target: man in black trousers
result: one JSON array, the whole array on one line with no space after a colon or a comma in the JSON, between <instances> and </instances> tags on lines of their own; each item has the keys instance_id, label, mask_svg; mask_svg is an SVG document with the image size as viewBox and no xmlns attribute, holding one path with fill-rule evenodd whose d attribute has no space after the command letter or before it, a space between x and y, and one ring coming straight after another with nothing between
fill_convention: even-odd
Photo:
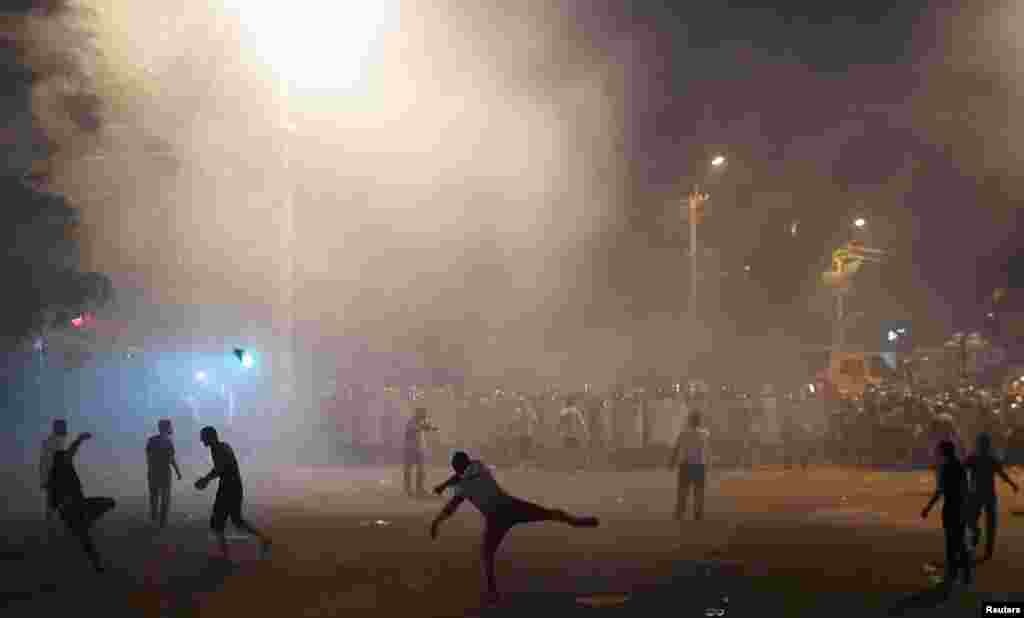
<instances>
[{"instance_id":1,"label":"man in black trousers","mask_svg":"<svg viewBox=\"0 0 1024 618\"><path fill-rule=\"evenodd\" d=\"M237 460L232 449L226 442L220 441L215 428L208 426L201 430L200 435L202 444L210 449L215 469L195 482L196 489L204 490L213 479L220 479L210 521L210 527L217 537L222 554L226 560L231 558L225 533L226 524L229 517L235 527L260 539L264 556L270 550L271 540L242 517L243 485Z\"/></svg>"},{"instance_id":2,"label":"man in black trousers","mask_svg":"<svg viewBox=\"0 0 1024 618\"><path fill-rule=\"evenodd\" d=\"M945 550L946 554L945 573L943 584L947 595L951 592L958 574L962 571L964 584L971 585L973 577L973 559L967 547L966 532L968 509L968 481L965 468L957 457L954 442L944 439L937 445L937 453L941 459L936 490L920 515L926 520L931 509L941 497L943 501L942 514L942 523L945 535Z\"/></svg>"},{"instance_id":3,"label":"man in black trousers","mask_svg":"<svg viewBox=\"0 0 1024 618\"><path fill-rule=\"evenodd\" d=\"M111 497L85 497L81 482L74 467L73 460L81 444L93 436L89 433L83 433L66 449L57 450L54 454L47 487L49 503L51 508L59 513L66 526L79 541L96 571L102 573L105 568L90 534L91 528L99 518L115 507L116 503Z\"/></svg>"}]
</instances>

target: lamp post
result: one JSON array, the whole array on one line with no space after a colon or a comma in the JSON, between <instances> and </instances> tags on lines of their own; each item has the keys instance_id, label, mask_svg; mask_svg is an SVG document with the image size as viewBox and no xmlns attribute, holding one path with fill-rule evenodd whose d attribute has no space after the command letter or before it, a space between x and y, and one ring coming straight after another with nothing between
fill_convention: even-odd
<instances>
[{"instance_id":1,"label":"lamp post","mask_svg":"<svg viewBox=\"0 0 1024 618\"><path fill-rule=\"evenodd\" d=\"M687 204L690 239L690 282L689 309L692 316L696 319L697 313L698 291L698 262L699 248L697 227L703 218L706 203L710 198L709 194L702 191L699 183L694 185L693 189L687 198ZM722 155L717 155L710 161L710 166L705 175L705 182L712 171L724 169L728 160Z\"/></svg>"},{"instance_id":2,"label":"lamp post","mask_svg":"<svg viewBox=\"0 0 1024 618\"><path fill-rule=\"evenodd\" d=\"M846 327L850 317L847 312L846 299L849 292L848 288L843 286L835 287L835 292L836 300L835 304L836 310L836 330L834 346L837 352L841 351L846 346ZM852 226L856 232L865 231L868 221L862 216L858 216L852 220Z\"/></svg>"},{"instance_id":3,"label":"lamp post","mask_svg":"<svg viewBox=\"0 0 1024 618\"><path fill-rule=\"evenodd\" d=\"M294 253L296 241L295 195L297 188L292 140L297 136L291 107L298 94L348 94L362 82L372 52L384 34L398 24L400 4L397 0L383 0L354 7L347 3L318 3L316 16L298 8L283 11L271 4L244 0L225 0L226 7L236 13L242 27L245 45L262 60L278 82L279 114L277 122L284 134L280 144L280 165L284 178L280 207L276 210L279 216L281 262L279 307L274 320L278 355L274 365L281 400L279 410L286 410L295 400L295 291L296 260Z\"/></svg>"}]
</instances>

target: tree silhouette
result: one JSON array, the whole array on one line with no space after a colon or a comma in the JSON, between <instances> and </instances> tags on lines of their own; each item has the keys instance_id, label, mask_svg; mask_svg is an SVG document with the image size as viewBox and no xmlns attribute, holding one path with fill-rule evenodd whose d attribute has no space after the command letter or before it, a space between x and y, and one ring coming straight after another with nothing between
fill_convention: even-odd
<instances>
[{"instance_id":1,"label":"tree silhouette","mask_svg":"<svg viewBox=\"0 0 1024 618\"><path fill-rule=\"evenodd\" d=\"M0 89L9 94L7 106L0 110L16 128L16 137L5 144L7 165L0 169L0 194L6 207L0 212L0 237L6 250L0 258L0 276L6 284L4 320L0 320L0 338L11 343L44 334L49 329L65 326L77 314L98 309L112 298L113 290L109 278L99 273L81 273L77 232L81 216L64 196L48 191L49 180L37 165L59 152L61 142L70 143L76 140L51 132L52 124L46 124L40 133L37 114L31 113L33 99L41 92L53 94L50 109L68 120L63 125L71 135L89 135L101 127L100 100L91 90L84 60L88 36L83 32L71 37L76 17L66 1L22 2L23 7L8 6L0 21L3 45L0 57ZM32 117L34 126L19 126ZM24 142L34 142L26 150ZM61 85L47 90L46 85Z\"/></svg>"}]
</instances>

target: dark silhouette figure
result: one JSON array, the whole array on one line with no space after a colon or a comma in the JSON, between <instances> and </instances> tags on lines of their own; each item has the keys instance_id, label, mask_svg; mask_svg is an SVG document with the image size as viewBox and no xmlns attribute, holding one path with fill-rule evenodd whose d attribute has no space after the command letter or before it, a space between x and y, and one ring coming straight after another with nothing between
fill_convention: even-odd
<instances>
[{"instance_id":1,"label":"dark silhouette figure","mask_svg":"<svg viewBox=\"0 0 1024 618\"><path fill-rule=\"evenodd\" d=\"M220 479L210 520L210 527L217 537L222 555L227 559L231 559L225 532L227 520L230 519L235 527L260 539L264 556L270 550L271 540L242 517L243 485L237 460L231 447L225 442L220 441L215 428L208 426L201 429L200 436L202 444L210 449L215 469L195 482L196 489L203 490L214 479Z\"/></svg>"},{"instance_id":2,"label":"dark silhouette figure","mask_svg":"<svg viewBox=\"0 0 1024 618\"><path fill-rule=\"evenodd\" d=\"M675 517L680 522L686 517L688 497L692 489L694 496L694 520L701 520L703 516L707 470L710 460L709 431L702 426L702 414L698 411L693 411L688 418L688 426L680 432L669 465L670 469L677 468L677 497Z\"/></svg>"},{"instance_id":3,"label":"dark silhouette figure","mask_svg":"<svg viewBox=\"0 0 1024 618\"><path fill-rule=\"evenodd\" d=\"M972 488L972 502L968 524L976 543L980 536L980 520L983 510L985 515L985 549L982 559L987 560L992 559L998 524L998 501L995 483L996 476L1000 477L1018 493L1020 487L1007 475L1001 460L992 453L992 439L989 433L980 433L976 439L976 452L967 458L965 465L970 473Z\"/></svg>"},{"instance_id":4,"label":"dark silhouette figure","mask_svg":"<svg viewBox=\"0 0 1024 618\"><path fill-rule=\"evenodd\" d=\"M104 566L90 534L91 528L100 517L115 507L116 503L112 498L100 497L85 498L80 480L73 464L73 459L82 443L92 437L90 433L83 433L66 449L57 450L54 454L47 488L51 508L59 513L66 526L79 541L96 571L103 572Z\"/></svg>"},{"instance_id":5,"label":"dark silhouette figure","mask_svg":"<svg viewBox=\"0 0 1024 618\"><path fill-rule=\"evenodd\" d=\"M67 422L63 419L55 419L52 424L52 432L42 443L39 463L40 481L43 492L44 502L44 518L50 528L51 535L54 531L52 522L57 512L52 508L48 487L54 456L57 451L65 448L67 437Z\"/></svg>"},{"instance_id":6,"label":"dark silhouette figure","mask_svg":"<svg viewBox=\"0 0 1024 618\"><path fill-rule=\"evenodd\" d=\"M966 518L968 506L968 482L965 468L957 457L955 443L949 440L942 440L937 446L937 451L941 461L939 468L939 477L936 490L922 511L921 516L926 519L935 503L942 497L942 523L945 534L945 549L946 553L944 587L946 594L950 593L958 574L962 571L964 584L971 584L973 575L973 561L968 550L965 536Z\"/></svg>"},{"instance_id":7,"label":"dark silhouette figure","mask_svg":"<svg viewBox=\"0 0 1024 618\"><path fill-rule=\"evenodd\" d=\"M458 451L453 455L451 464L455 474L433 490L439 495L450 486L455 489L455 495L443 508L431 524L430 535L436 540L441 522L452 516L464 500L468 500L481 512L485 520L481 550L482 563L487 589L487 597L490 602L497 602L498 594L495 572L495 555L500 544L508 532L516 525L535 522L552 521L564 523L576 527L597 527L600 521L594 517L578 517L561 510L549 509L510 495L499 486L487 466L479 460L473 460L464 452Z\"/></svg>"},{"instance_id":8,"label":"dark silhouette figure","mask_svg":"<svg viewBox=\"0 0 1024 618\"><path fill-rule=\"evenodd\" d=\"M167 419L163 419L158 422L158 434L149 438L146 447L151 520L161 528L167 527L171 497L172 467L179 481L183 478L176 460L174 445L171 438L173 431L171 421Z\"/></svg>"}]
</instances>

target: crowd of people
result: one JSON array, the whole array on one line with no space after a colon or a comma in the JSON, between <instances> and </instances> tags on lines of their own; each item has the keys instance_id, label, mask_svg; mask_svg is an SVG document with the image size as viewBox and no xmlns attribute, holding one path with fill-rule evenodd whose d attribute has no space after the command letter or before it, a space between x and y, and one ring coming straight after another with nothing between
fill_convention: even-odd
<instances>
[{"instance_id":1,"label":"crowd of people","mask_svg":"<svg viewBox=\"0 0 1024 618\"><path fill-rule=\"evenodd\" d=\"M93 437L90 433L81 433L68 445L68 429L66 419L55 419L52 424L52 433L43 441L39 463L40 481L44 496L44 514L52 537L56 531L53 523L59 517L69 531L80 543L95 570L101 573L107 568L92 538L91 530L98 520L116 507L116 500L108 497L87 497L75 466L75 457L82 445ZM206 426L200 432L200 441L210 452L213 463L212 470L195 481L195 488L202 491L214 480L219 480L209 525L216 537L223 556L230 556L225 532L229 518L235 527L260 539L265 554L270 548L271 540L242 516L243 484L237 459L231 446L220 439L214 426ZM180 481L182 475L175 456L172 422L163 418L158 424L158 433L147 440L145 450L151 519L155 527L162 529L167 526L171 499L172 470Z\"/></svg>"},{"instance_id":2,"label":"crowd of people","mask_svg":"<svg viewBox=\"0 0 1024 618\"><path fill-rule=\"evenodd\" d=\"M947 557L945 581L948 588L959 577L971 580L974 549L985 539L983 560L993 556L998 527L996 481L1000 478L1018 491L1015 481L1004 471L1004 463L1020 465L1021 434L1007 410L1018 401L997 401L969 389L954 397L949 395L894 398L875 392L841 402L819 428L794 411L801 405L824 405L820 400L802 401L794 397L777 397L773 407L781 424L777 452L781 462L886 463L889 457L934 468L936 491L922 512L924 518L941 498ZM657 442L666 444L664 463L677 474L675 519L687 519L691 503L694 520L704 518L705 487L712 465L748 465L758 459L750 453L765 445L757 443L758 402L750 396L729 394L712 400L705 394L675 390L666 392L616 391L600 395L589 392L564 395L554 391L538 395L495 393L471 400L487 406L495 425L503 427L504 444L522 462L535 460L542 444L552 445L574 469L592 466L595 453L633 447L646 448ZM486 464L458 449L450 462L455 474L433 489L438 495L450 489L453 494L431 526L434 538L443 522L467 499L484 515L483 560L488 594L497 595L493 564L500 542L515 525L552 520L576 527L597 527L598 520L540 506L509 495L496 483ZM47 523L59 517L79 543L97 571L105 568L90 531L96 522L117 505L112 498L86 496L74 465L75 455L91 435L83 432L69 446L67 422L59 418L41 447L40 474ZM210 452L214 469L194 481L197 491L220 479L209 523L225 558L230 554L224 531L228 522L259 539L266 553L271 540L242 516L243 488L238 461L232 448L208 425L199 432L200 443ZM184 478L177 460L171 420L163 418L145 444L150 513L155 529L168 526L173 480ZM404 488L409 496L426 496L426 465L430 458L428 436L438 431L426 406L416 405L403 431ZM658 435L648 413L656 404L680 420L670 435ZM901 441L887 442L885 438L899 435Z\"/></svg>"},{"instance_id":3,"label":"crowd of people","mask_svg":"<svg viewBox=\"0 0 1024 618\"><path fill-rule=\"evenodd\" d=\"M1005 454L1011 463L1024 463L1024 417L1016 414L1017 401L974 390L958 393L907 394L868 389L862 396L827 400L807 391L778 395L749 394L724 386L709 392L683 388L647 389L618 387L602 394L591 390L565 394L554 389L538 393L495 391L481 393L448 391L443 401L425 401L414 389L404 398L410 407L428 408L430 416L443 417L445 430L425 441L425 458L438 458L456 443L488 453L489 459L506 464L631 467L656 464L671 445L690 411L700 411L711 434L717 463L734 466L780 463L807 465L811 463L918 466L932 465L935 443L948 434L969 442L982 431L992 436L995 450ZM403 440L398 430L391 439L383 431L377 438L383 443ZM347 408L338 412L338 416L357 416L359 412ZM338 430L339 442L350 442L347 430ZM440 415L441 408L458 411Z\"/></svg>"},{"instance_id":4,"label":"crowd of people","mask_svg":"<svg viewBox=\"0 0 1024 618\"><path fill-rule=\"evenodd\" d=\"M832 415L826 443L827 458L842 463L867 464L905 464L926 465L934 463L934 452L938 442L947 439L953 442L962 456L966 444L973 444L976 437L983 433L991 436L994 449L1004 455L1011 464L1024 464L1024 428L1017 410L1020 403L1015 396L995 396L986 391L970 388L961 390L922 394L895 394L869 390L862 397L842 399Z\"/></svg>"}]
</instances>

